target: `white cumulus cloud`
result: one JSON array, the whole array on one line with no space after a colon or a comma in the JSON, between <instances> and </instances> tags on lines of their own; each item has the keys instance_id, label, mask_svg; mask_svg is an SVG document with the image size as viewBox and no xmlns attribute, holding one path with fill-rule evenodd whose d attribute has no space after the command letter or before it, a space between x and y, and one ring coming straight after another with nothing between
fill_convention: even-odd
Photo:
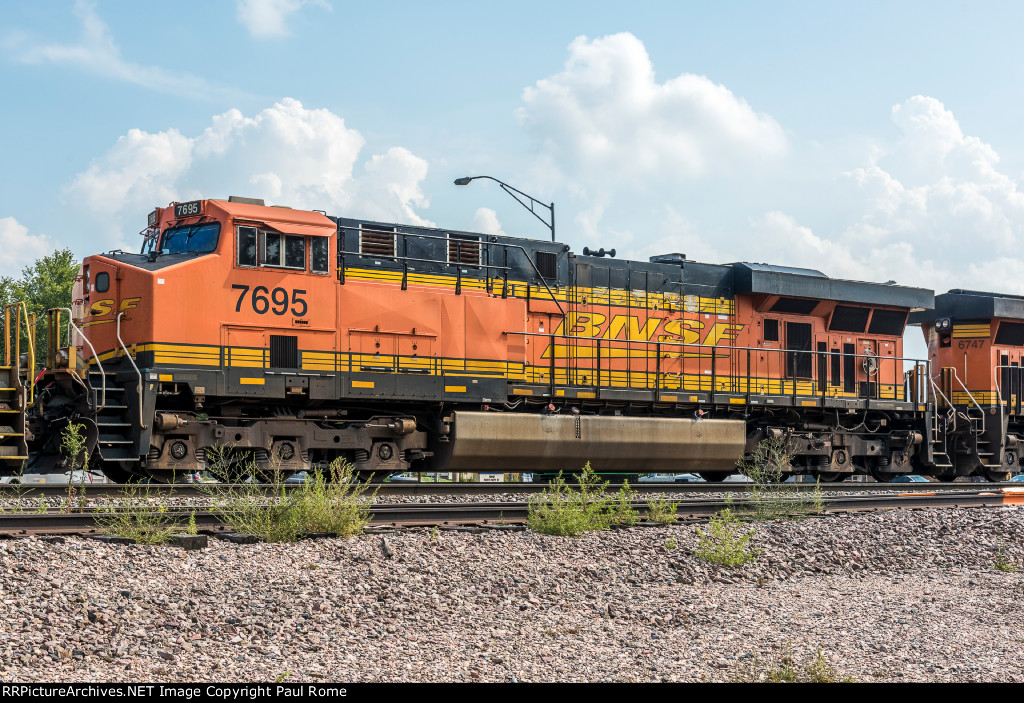
<instances>
[{"instance_id":1,"label":"white cumulus cloud","mask_svg":"<svg viewBox=\"0 0 1024 703\"><path fill-rule=\"evenodd\" d=\"M289 17L306 5L316 5L329 10L331 6L322 0L236 0L236 7L238 19L255 38L269 38L285 36L291 34L286 24Z\"/></svg>"},{"instance_id":2,"label":"white cumulus cloud","mask_svg":"<svg viewBox=\"0 0 1024 703\"><path fill-rule=\"evenodd\" d=\"M37 259L52 253L55 246L47 235L29 235L28 228L18 223L14 217L0 217L0 276L17 277L23 268Z\"/></svg>"},{"instance_id":3,"label":"white cumulus cloud","mask_svg":"<svg viewBox=\"0 0 1024 703\"><path fill-rule=\"evenodd\" d=\"M474 215L472 223L472 230L483 233L501 236L506 236L495 210L488 208L482 207L477 209Z\"/></svg>"},{"instance_id":4,"label":"white cumulus cloud","mask_svg":"<svg viewBox=\"0 0 1024 703\"><path fill-rule=\"evenodd\" d=\"M134 244L125 244L125 234L139 230L146 211L174 200L235 195L264 198L269 203L309 209L324 209L333 214L432 225L416 211L430 205L420 186L428 171L427 162L404 148L394 146L383 153L362 158L365 139L330 110L306 108L298 101L287 97L249 118L235 109L213 117L209 126L192 137L171 129L153 134L133 128L75 178L66 189L67 199L89 216L107 243L134 249Z\"/></svg>"},{"instance_id":5,"label":"white cumulus cloud","mask_svg":"<svg viewBox=\"0 0 1024 703\"><path fill-rule=\"evenodd\" d=\"M924 96L915 96L892 108L892 120L901 130L900 140L872 156L867 164L844 173L862 200L858 218L842 229L839 237L850 250L852 260L890 272L885 275L937 287L987 288L1010 293L1024 293L1024 262L1019 243L1024 240L1024 194L1017 179L999 170L999 156L991 146L975 136L966 135L954 115L937 99ZM902 256L879 256L898 248Z\"/></svg>"},{"instance_id":6,"label":"white cumulus cloud","mask_svg":"<svg viewBox=\"0 0 1024 703\"><path fill-rule=\"evenodd\" d=\"M643 43L630 33L621 33L591 40L581 36L571 42L565 69L525 89L517 116L536 141L542 154L569 178L587 185L620 183L638 179L668 179L675 183L715 171L726 171L779 157L787 152L787 140L781 127L772 117L756 112L746 101L704 76L685 73L660 83Z\"/></svg>"}]
</instances>

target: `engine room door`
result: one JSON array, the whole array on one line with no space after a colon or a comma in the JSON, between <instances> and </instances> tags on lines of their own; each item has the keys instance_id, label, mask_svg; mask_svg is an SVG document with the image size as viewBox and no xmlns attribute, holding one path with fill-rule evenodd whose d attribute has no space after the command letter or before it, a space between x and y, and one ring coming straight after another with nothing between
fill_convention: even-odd
<instances>
[{"instance_id":1,"label":"engine room door","mask_svg":"<svg viewBox=\"0 0 1024 703\"><path fill-rule=\"evenodd\" d=\"M808 323L786 322L786 377L794 380L794 384L799 380L810 380L813 376L813 355L809 353L812 349L812 325Z\"/></svg>"},{"instance_id":2,"label":"engine room door","mask_svg":"<svg viewBox=\"0 0 1024 703\"><path fill-rule=\"evenodd\" d=\"M859 397L870 398L878 397L879 389L879 381L882 361L879 355L878 341L871 339L860 339L857 349L857 353L863 356L857 358L855 367L860 381L858 391Z\"/></svg>"}]
</instances>

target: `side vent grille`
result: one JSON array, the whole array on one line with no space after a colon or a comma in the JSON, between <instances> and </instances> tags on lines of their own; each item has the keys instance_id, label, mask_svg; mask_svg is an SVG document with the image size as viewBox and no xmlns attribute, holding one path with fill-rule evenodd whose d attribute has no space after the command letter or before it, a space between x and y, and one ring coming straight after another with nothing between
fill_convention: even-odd
<instances>
[{"instance_id":1,"label":"side vent grille","mask_svg":"<svg viewBox=\"0 0 1024 703\"><path fill-rule=\"evenodd\" d=\"M298 360L297 337L293 336L279 335L270 335L270 368L288 368L286 369L298 368Z\"/></svg>"},{"instance_id":2,"label":"side vent grille","mask_svg":"<svg viewBox=\"0 0 1024 703\"><path fill-rule=\"evenodd\" d=\"M536 262L537 268L541 276L546 279L557 279L557 254L550 252L536 252Z\"/></svg>"},{"instance_id":3,"label":"side vent grille","mask_svg":"<svg viewBox=\"0 0 1024 703\"><path fill-rule=\"evenodd\" d=\"M476 266L480 264L481 258L481 253L480 240L476 238L456 235L450 235L448 241L448 261L451 263Z\"/></svg>"},{"instance_id":4,"label":"side vent grille","mask_svg":"<svg viewBox=\"0 0 1024 703\"><path fill-rule=\"evenodd\" d=\"M376 229L360 229L360 253L366 256L372 256L393 257L395 254L395 235L393 229L386 230Z\"/></svg>"}]
</instances>

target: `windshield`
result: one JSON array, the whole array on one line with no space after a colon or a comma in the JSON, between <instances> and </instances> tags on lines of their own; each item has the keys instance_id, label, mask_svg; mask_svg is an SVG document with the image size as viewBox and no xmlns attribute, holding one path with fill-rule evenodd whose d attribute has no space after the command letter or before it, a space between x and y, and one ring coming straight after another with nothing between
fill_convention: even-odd
<instances>
[{"instance_id":1,"label":"windshield","mask_svg":"<svg viewBox=\"0 0 1024 703\"><path fill-rule=\"evenodd\" d=\"M218 241L220 229L220 223L206 223L169 229L164 232L159 253L164 254L185 253L189 252L200 253L208 253L214 251Z\"/></svg>"}]
</instances>

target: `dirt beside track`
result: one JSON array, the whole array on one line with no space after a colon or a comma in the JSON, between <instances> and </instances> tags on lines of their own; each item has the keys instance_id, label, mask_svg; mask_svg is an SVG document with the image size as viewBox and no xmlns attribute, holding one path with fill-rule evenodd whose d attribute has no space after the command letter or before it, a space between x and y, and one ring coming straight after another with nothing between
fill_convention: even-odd
<instances>
[{"instance_id":1,"label":"dirt beside track","mask_svg":"<svg viewBox=\"0 0 1024 703\"><path fill-rule=\"evenodd\" d=\"M76 537L57 542L33 538L0 542L0 678L6 681L284 681L725 681L754 676L784 651L805 662L818 653L841 674L862 681L1024 681L1024 509L1007 508L892 511L759 524L752 545L764 550L753 565L728 569L707 564L694 557L696 526L617 530L568 539L518 532L467 533L421 530L387 536L388 558L379 535L272 545L234 545L211 538L209 549L188 553L177 548L111 545ZM995 570L996 560L1019 567L1015 573Z\"/></svg>"}]
</instances>

